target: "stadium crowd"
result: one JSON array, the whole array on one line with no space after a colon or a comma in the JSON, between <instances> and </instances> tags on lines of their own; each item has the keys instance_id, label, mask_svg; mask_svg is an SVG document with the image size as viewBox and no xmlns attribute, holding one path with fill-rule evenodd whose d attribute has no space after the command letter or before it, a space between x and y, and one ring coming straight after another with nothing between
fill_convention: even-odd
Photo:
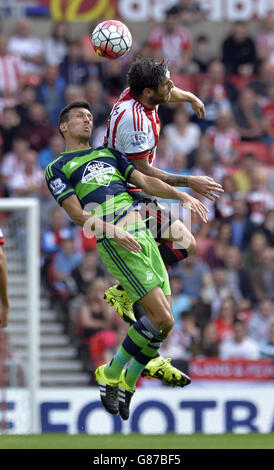
<instances>
[{"instance_id":1,"label":"stadium crowd","mask_svg":"<svg viewBox=\"0 0 274 470\"><path fill-rule=\"evenodd\" d=\"M9 37L0 35L0 146L1 195L5 197L37 197L41 205L41 262L42 280L70 335L87 367L91 361L93 369L108 359L124 334L126 326L103 299L104 289L116 282L106 272L97 255L95 238L87 238L79 227L73 226L51 196L45 184L44 168L64 150L64 143L56 127L60 110L71 101L85 99L91 103L94 120L94 128L91 145L95 147L102 145L108 115L115 100L127 85L126 72L135 55L158 57L167 60L174 83L179 87L194 92L205 104L206 118L199 121L188 105L162 104L158 110L162 126L155 166L174 173L212 176L226 190L217 203L203 199L210 211L208 224L202 224L196 217L192 216L192 231L197 241L197 251L170 271L170 276L175 326L160 352L178 361L188 361L193 357L208 357L257 359L263 357L274 358L274 42L274 12L269 12L256 35L250 36L246 22L233 23L230 35L224 38L217 55L213 53L209 37L203 33L192 39L187 27L203 17L194 1L190 10L187 2L182 1L167 12L164 22L152 29L143 45L134 43L133 49L121 59L107 62L92 51L89 32L76 39L71 37L68 23L55 23L50 35L44 40L33 36L29 21L18 21L14 34Z\"/></svg>"}]
</instances>

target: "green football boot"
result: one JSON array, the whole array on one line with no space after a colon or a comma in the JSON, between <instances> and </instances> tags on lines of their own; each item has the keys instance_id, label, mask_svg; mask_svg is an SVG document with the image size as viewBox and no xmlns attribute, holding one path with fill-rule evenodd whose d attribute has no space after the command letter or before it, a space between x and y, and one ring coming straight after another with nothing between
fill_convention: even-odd
<instances>
[{"instance_id":1,"label":"green football boot","mask_svg":"<svg viewBox=\"0 0 274 470\"><path fill-rule=\"evenodd\" d=\"M170 358L165 359L161 356L157 356L157 357L151 360L146 366L141 375L149 379L153 377L161 380L164 384L169 385L173 387L180 386L178 387L183 387L191 383L191 379L185 374L181 371L173 366L172 366Z\"/></svg>"},{"instance_id":2,"label":"green football boot","mask_svg":"<svg viewBox=\"0 0 274 470\"><path fill-rule=\"evenodd\" d=\"M118 393L119 409L119 413L122 418L122 419L127 420L129 417L129 409L131 400L133 395L135 391L135 387L133 388L128 385L125 380L125 376L126 370L123 370L120 379Z\"/></svg>"},{"instance_id":3,"label":"green football boot","mask_svg":"<svg viewBox=\"0 0 274 470\"><path fill-rule=\"evenodd\" d=\"M119 379L117 380L109 379L105 376L104 372L107 365L108 364L104 364L100 366L95 370L95 376L100 388L100 395L101 401L104 407L109 413L114 414L118 414L119 410L118 395L118 389Z\"/></svg>"},{"instance_id":4,"label":"green football boot","mask_svg":"<svg viewBox=\"0 0 274 470\"><path fill-rule=\"evenodd\" d=\"M104 297L107 303L111 304L115 309L116 311L124 321L132 325L137 321L134 315L133 308L133 304L127 295L127 293L118 285L114 285L105 291Z\"/></svg>"}]
</instances>

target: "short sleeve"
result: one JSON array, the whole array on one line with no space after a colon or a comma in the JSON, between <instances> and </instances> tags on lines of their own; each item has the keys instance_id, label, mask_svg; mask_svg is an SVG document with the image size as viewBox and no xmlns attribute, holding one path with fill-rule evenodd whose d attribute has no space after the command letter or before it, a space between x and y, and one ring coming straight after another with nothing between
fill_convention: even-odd
<instances>
[{"instance_id":1,"label":"short sleeve","mask_svg":"<svg viewBox=\"0 0 274 470\"><path fill-rule=\"evenodd\" d=\"M62 170L58 169L53 165L49 165L46 169L45 177L50 192L57 202L61 205L64 200L74 194L75 194L75 190L66 177Z\"/></svg>"}]
</instances>

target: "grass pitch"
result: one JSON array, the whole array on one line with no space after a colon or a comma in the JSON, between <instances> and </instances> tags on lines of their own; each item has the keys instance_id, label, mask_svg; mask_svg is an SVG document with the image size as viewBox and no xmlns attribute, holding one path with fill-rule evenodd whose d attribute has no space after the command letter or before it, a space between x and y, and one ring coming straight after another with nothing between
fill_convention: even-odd
<instances>
[{"instance_id":1,"label":"grass pitch","mask_svg":"<svg viewBox=\"0 0 274 470\"><path fill-rule=\"evenodd\" d=\"M270 434L223 434L205 435L201 434L185 435L172 434L150 435L134 434L124 435L120 434L110 435L94 435L80 434L76 435L58 434L26 435L0 435L0 449L274 449L274 433Z\"/></svg>"}]
</instances>

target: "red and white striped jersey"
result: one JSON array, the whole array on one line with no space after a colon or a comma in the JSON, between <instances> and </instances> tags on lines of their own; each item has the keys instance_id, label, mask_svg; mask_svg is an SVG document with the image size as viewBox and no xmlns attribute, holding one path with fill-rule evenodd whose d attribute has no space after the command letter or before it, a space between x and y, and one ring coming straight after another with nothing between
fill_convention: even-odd
<instances>
[{"instance_id":1,"label":"red and white striped jersey","mask_svg":"<svg viewBox=\"0 0 274 470\"><path fill-rule=\"evenodd\" d=\"M105 139L105 145L115 149L126 155L128 159L148 158L150 165L154 158L160 131L160 121L157 112L158 106L152 109L146 107L131 94L128 87L120 96L113 106L108 123L107 133Z\"/></svg>"},{"instance_id":2,"label":"red and white striped jersey","mask_svg":"<svg viewBox=\"0 0 274 470\"><path fill-rule=\"evenodd\" d=\"M5 242L4 235L0 226L0 245L3 245Z\"/></svg>"},{"instance_id":3,"label":"red and white striped jersey","mask_svg":"<svg viewBox=\"0 0 274 470\"><path fill-rule=\"evenodd\" d=\"M23 62L20 56L12 53L8 53L3 56L0 56L0 92L17 92L19 85L19 78L24 74Z\"/></svg>"}]
</instances>

